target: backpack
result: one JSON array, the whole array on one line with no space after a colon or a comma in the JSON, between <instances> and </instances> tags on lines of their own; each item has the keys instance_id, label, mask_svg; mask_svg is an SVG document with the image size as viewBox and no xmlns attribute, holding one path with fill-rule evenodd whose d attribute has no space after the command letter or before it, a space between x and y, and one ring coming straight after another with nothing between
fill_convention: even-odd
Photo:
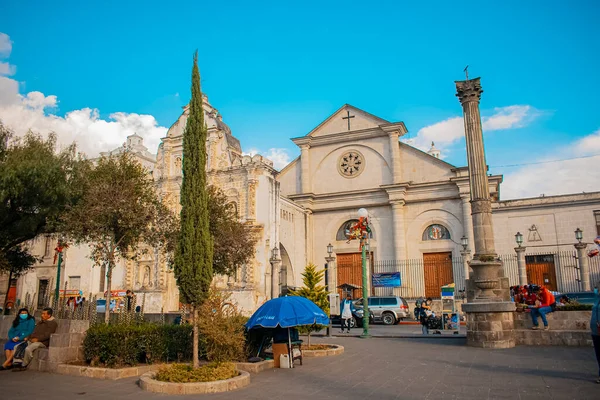
<instances>
[{"instance_id":1,"label":"backpack","mask_svg":"<svg viewBox=\"0 0 600 400\"><path fill-rule=\"evenodd\" d=\"M421 308L421 305L423 301L423 299L417 299L415 303L415 305L417 308Z\"/></svg>"}]
</instances>

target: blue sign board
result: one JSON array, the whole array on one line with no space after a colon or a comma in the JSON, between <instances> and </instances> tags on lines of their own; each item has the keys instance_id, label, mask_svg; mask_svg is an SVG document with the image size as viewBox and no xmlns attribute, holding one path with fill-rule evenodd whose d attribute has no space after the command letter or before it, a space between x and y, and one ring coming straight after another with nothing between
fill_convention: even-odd
<instances>
[{"instance_id":1,"label":"blue sign board","mask_svg":"<svg viewBox=\"0 0 600 400\"><path fill-rule=\"evenodd\" d=\"M372 281L374 287L401 287L401 281L400 272L394 272L392 273L376 273L372 274Z\"/></svg>"}]
</instances>

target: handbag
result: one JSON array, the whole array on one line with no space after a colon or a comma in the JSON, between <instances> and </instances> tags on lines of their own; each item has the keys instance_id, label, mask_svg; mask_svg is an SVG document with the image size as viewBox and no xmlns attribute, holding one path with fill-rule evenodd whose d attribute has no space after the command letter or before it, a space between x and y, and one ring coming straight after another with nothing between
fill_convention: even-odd
<instances>
[{"instance_id":1,"label":"handbag","mask_svg":"<svg viewBox=\"0 0 600 400\"><path fill-rule=\"evenodd\" d=\"M13 363L22 363L25 353L25 351L28 345L28 342L24 341L25 342L22 342L16 346L15 347L13 358Z\"/></svg>"}]
</instances>

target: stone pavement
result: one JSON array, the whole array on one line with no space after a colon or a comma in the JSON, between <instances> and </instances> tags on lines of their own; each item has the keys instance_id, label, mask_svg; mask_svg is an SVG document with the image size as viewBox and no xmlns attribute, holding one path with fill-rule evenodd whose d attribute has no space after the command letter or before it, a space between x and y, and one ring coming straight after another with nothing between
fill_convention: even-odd
<instances>
[{"instance_id":1,"label":"stone pavement","mask_svg":"<svg viewBox=\"0 0 600 400\"><path fill-rule=\"evenodd\" d=\"M220 394L179 396L186 398L225 399L344 399L544 399L600 399L600 386L593 382L598 372L592 349L572 347L520 347L503 350L490 350L466 347L464 339L410 339L376 338L367 340L349 337L321 339L345 346L345 353L339 356L320 358L306 358L304 365L290 370L283 369L271 370L253 376L251 385L238 391ZM144 392L139 389L134 378L118 381L109 381L31 372L12 373L0 372L0 398L12 399L16 398L31 399L37 397L45 400L102 399L169 399L174 397Z\"/></svg>"}]
</instances>

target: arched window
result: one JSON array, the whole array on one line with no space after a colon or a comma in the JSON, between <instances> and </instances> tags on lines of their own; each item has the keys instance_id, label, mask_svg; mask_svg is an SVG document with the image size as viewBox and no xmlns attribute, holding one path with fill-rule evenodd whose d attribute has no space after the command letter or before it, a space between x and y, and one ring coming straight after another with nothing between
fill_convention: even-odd
<instances>
[{"instance_id":1,"label":"arched window","mask_svg":"<svg viewBox=\"0 0 600 400\"><path fill-rule=\"evenodd\" d=\"M423 241L430 240L442 240L451 239L450 233L447 228L442 225L438 224L433 224L428 226L423 233L422 238Z\"/></svg>"},{"instance_id":2,"label":"arched window","mask_svg":"<svg viewBox=\"0 0 600 400\"><path fill-rule=\"evenodd\" d=\"M352 225L358 222L358 220L357 219L353 219L345 222L338 230L336 236L336 240L340 241L344 241L348 240L348 236ZM372 225L371 228L371 232L369 236L371 239L374 237L373 232Z\"/></svg>"}]
</instances>

